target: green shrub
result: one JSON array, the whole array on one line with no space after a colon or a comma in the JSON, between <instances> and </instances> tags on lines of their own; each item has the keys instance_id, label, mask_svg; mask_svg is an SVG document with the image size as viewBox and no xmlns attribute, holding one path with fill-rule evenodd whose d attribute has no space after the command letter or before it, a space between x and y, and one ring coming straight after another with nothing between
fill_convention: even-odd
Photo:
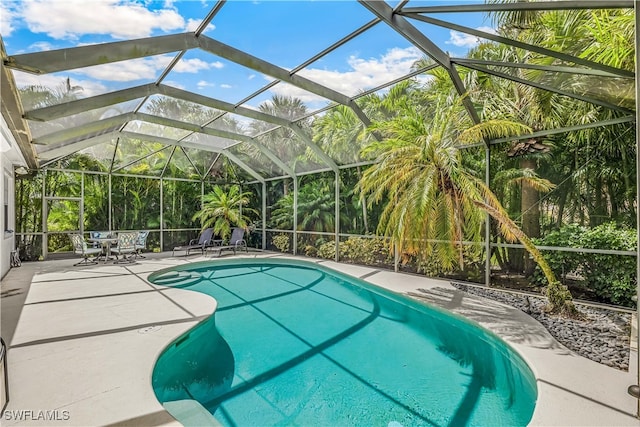
<instances>
[{"instance_id":1,"label":"green shrub","mask_svg":"<svg viewBox=\"0 0 640 427\"><path fill-rule=\"evenodd\" d=\"M481 281L484 269L484 263L483 252L476 247L467 245L463 247L463 264L465 268L461 269L456 265L449 269L444 268L436 256L419 256L416 261L418 271L423 273L428 276L433 277L447 277L449 276L462 277L466 280L475 281Z\"/></svg>"},{"instance_id":2,"label":"green shrub","mask_svg":"<svg viewBox=\"0 0 640 427\"><path fill-rule=\"evenodd\" d=\"M317 256L318 250L315 246L311 245L306 245L304 248L304 252L306 256L313 257Z\"/></svg>"},{"instance_id":3,"label":"green shrub","mask_svg":"<svg viewBox=\"0 0 640 427\"><path fill-rule=\"evenodd\" d=\"M604 302L631 307L636 306L632 299L636 292L636 259L632 256L556 251L545 251L544 255L556 275L564 281L568 273L575 273L584 278L584 284ZM574 225L563 226L560 230L550 233L542 239L537 239L535 244L545 246L574 247L597 249L636 251L636 230L614 223L605 223L590 229ZM547 285L542 273L537 266L533 276L533 281L542 285Z\"/></svg>"},{"instance_id":4,"label":"green shrub","mask_svg":"<svg viewBox=\"0 0 640 427\"><path fill-rule=\"evenodd\" d=\"M566 282L566 276L571 273L575 273L579 268L583 260L583 254L574 252L556 251L543 251L543 256L556 276L564 283ZM581 237L587 230L586 228L575 224L570 224L549 233L544 238L538 239L532 239L537 246L572 247L582 247ZM546 287L547 281L540 267L536 267L532 276L532 283Z\"/></svg>"},{"instance_id":5,"label":"green shrub","mask_svg":"<svg viewBox=\"0 0 640 427\"><path fill-rule=\"evenodd\" d=\"M321 258L328 259L335 259L335 242L331 241L325 243L320 245L317 252L317 256Z\"/></svg>"},{"instance_id":6,"label":"green shrub","mask_svg":"<svg viewBox=\"0 0 640 427\"><path fill-rule=\"evenodd\" d=\"M393 257L387 245L383 239L375 238L349 237L346 241L340 242L340 260L369 265L384 263L388 263L393 261Z\"/></svg>"},{"instance_id":7,"label":"green shrub","mask_svg":"<svg viewBox=\"0 0 640 427\"><path fill-rule=\"evenodd\" d=\"M589 286L600 296L613 303L630 307L634 306L632 298L636 293L636 258L631 256L584 253L583 257L582 274ZM581 239L581 245L585 248L591 248L632 251L636 250L636 231L627 227L617 226L613 223L607 223L596 227L584 233Z\"/></svg>"},{"instance_id":8,"label":"green shrub","mask_svg":"<svg viewBox=\"0 0 640 427\"><path fill-rule=\"evenodd\" d=\"M279 234L272 237L272 244L282 252L285 253L289 251L290 242L289 241L289 235L285 234Z\"/></svg>"}]
</instances>

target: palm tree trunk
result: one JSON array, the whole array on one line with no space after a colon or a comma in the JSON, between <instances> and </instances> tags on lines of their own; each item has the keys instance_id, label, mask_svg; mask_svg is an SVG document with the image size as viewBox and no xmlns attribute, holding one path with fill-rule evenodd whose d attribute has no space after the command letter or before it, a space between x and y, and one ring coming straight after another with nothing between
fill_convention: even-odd
<instances>
[{"instance_id":1,"label":"palm tree trunk","mask_svg":"<svg viewBox=\"0 0 640 427\"><path fill-rule=\"evenodd\" d=\"M522 231L530 238L535 238L540 236L540 218L539 195L538 191L526 182L523 182L522 187L521 203L522 221ZM528 253L524 251L523 268L525 275L530 276L533 272L535 268L535 263ZM535 171L537 167L537 163L535 159L529 158L522 158L519 165L523 169L530 169Z\"/></svg>"},{"instance_id":2,"label":"palm tree trunk","mask_svg":"<svg viewBox=\"0 0 640 427\"><path fill-rule=\"evenodd\" d=\"M590 214L589 222L592 227L594 227L602 223L605 215L604 213L603 190L603 184L601 176L596 175L595 179L594 188L594 199L593 210Z\"/></svg>"},{"instance_id":3,"label":"palm tree trunk","mask_svg":"<svg viewBox=\"0 0 640 427\"><path fill-rule=\"evenodd\" d=\"M629 195L633 195L629 203L630 209L633 217L635 217L635 209L634 204L635 196L635 192L632 187L629 169L629 164L625 149L621 149L622 166L623 170L624 189L624 193L625 197L624 200L628 200Z\"/></svg>"},{"instance_id":4,"label":"palm tree trunk","mask_svg":"<svg viewBox=\"0 0 640 427\"><path fill-rule=\"evenodd\" d=\"M502 214L495 208L483 202L475 201L476 205L483 209L497 221L507 226L507 227L531 255L533 259L540 267L548 282L546 290L546 295L549 302L548 311L555 313L561 313L574 316L578 313L568 288L557 280L552 270L538 249L524 232L507 216Z\"/></svg>"},{"instance_id":5,"label":"palm tree trunk","mask_svg":"<svg viewBox=\"0 0 640 427\"><path fill-rule=\"evenodd\" d=\"M558 203L558 208L556 222L556 228L560 228L562 226L563 222L564 211L565 209L567 197L567 192L563 192L560 196Z\"/></svg>"},{"instance_id":6,"label":"palm tree trunk","mask_svg":"<svg viewBox=\"0 0 640 427\"><path fill-rule=\"evenodd\" d=\"M615 184L611 180L607 180L607 187L609 196L608 200L610 205L610 218L616 220L619 216L619 207L618 198L615 193Z\"/></svg>"},{"instance_id":7,"label":"palm tree trunk","mask_svg":"<svg viewBox=\"0 0 640 427\"><path fill-rule=\"evenodd\" d=\"M368 234L369 230L368 223L368 213L365 199L364 194L360 193L359 200L360 198L360 202L362 209L363 219L363 223L365 234ZM360 166L357 166L357 172L359 181L363 180L362 179L362 172Z\"/></svg>"}]
</instances>

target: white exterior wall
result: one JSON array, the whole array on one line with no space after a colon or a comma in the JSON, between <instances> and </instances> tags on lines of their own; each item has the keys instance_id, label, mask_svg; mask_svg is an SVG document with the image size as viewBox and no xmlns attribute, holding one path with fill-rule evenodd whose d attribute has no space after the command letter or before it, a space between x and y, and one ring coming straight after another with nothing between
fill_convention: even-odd
<instances>
[{"instance_id":1,"label":"white exterior wall","mask_svg":"<svg viewBox=\"0 0 640 427\"><path fill-rule=\"evenodd\" d=\"M10 268L10 254L15 246L15 232L10 232L5 229L5 203L8 202L8 207L7 224L6 229L11 230L15 230L15 179L14 167L18 166L27 166L13 136L9 130L6 121L0 115L0 223L0 264L0 277L4 277Z\"/></svg>"}]
</instances>

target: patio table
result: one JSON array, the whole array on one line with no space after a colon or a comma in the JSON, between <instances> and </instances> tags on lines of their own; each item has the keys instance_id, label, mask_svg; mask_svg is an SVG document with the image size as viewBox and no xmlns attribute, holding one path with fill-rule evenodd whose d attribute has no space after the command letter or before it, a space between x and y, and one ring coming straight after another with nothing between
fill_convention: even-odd
<instances>
[{"instance_id":1,"label":"patio table","mask_svg":"<svg viewBox=\"0 0 640 427\"><path fill-rule=\"evenodd\" d=\"M100 237L98 238L92 238L86 239L90 242L95 243L100 243L103 249L104 257L104 262L111 260L115 259L111 255L111 248L112 244L118 243L118 239L113 237ZM97 260L102 256L100 255L95 259Z\"/></svg>"}]
</instances>

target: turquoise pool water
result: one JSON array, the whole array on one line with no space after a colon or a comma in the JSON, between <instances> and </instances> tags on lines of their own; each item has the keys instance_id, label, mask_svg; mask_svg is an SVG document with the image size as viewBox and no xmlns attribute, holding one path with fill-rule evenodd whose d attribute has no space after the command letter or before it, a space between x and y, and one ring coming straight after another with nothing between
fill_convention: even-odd
<instances>
[{"instance_id":1,"label":"turquoise pool water","mask_svg":"<svg viewBox=\"0 0 640 427\"><path fill-rule=\"evenodd\" d=\"M461 318L317 265L300 261L235 259L223 262L197 263L155 273L149 277L153 283L193 290L213 296L219 303L216 313L170 344L159 357L153 372L153 385L157 398L168 407L170 402L196 400L224 425L249 426L284 425L341 426L464 426L525 426L531 418L537 395L534 376L522 359L504 342L491 333Z\"/></svg>"}]
</instances>

